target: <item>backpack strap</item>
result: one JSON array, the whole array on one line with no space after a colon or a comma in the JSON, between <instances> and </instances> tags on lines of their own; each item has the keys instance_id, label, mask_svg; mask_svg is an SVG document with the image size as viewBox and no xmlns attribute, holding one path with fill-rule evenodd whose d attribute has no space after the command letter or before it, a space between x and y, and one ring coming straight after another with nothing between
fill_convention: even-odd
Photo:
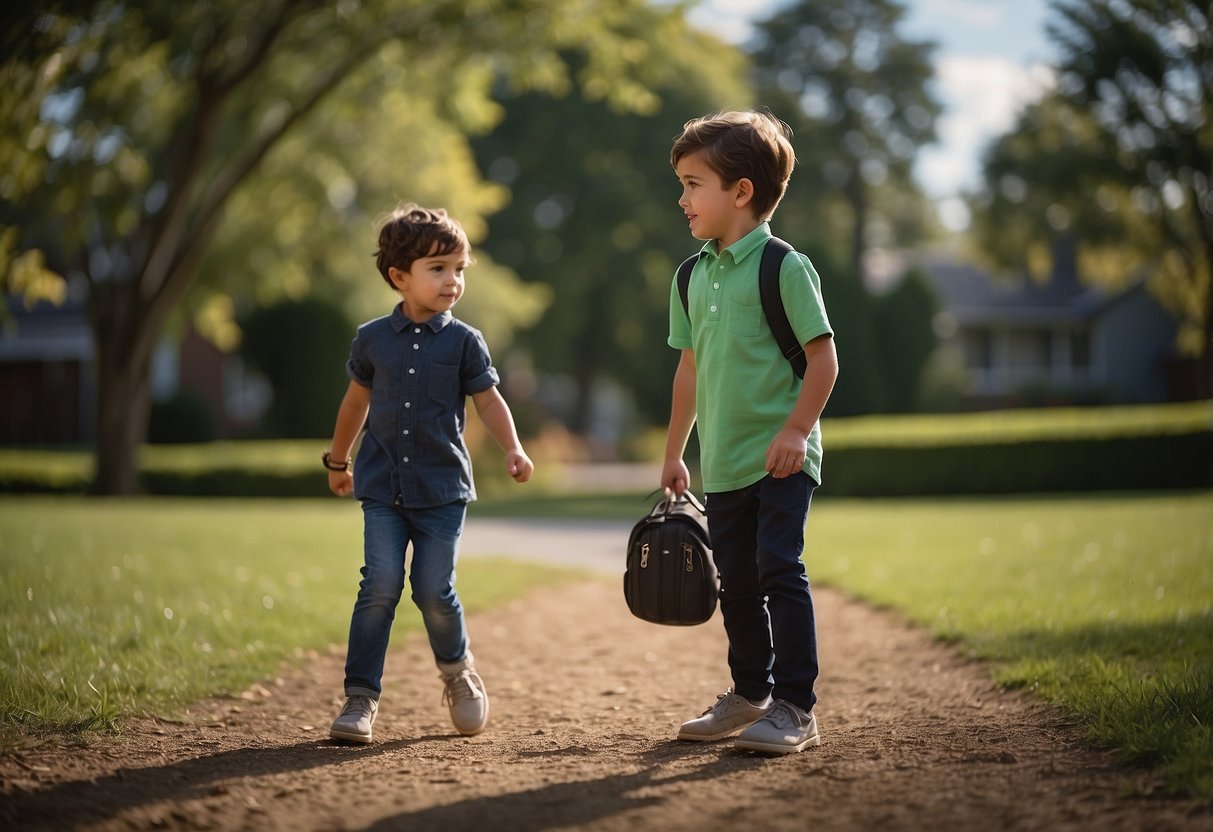
<instances>
[{"instance_id":1,"label":"backpack strap","mask_svg":"<svg viewBox=\"0 0 1213 832\"><path fill-rule=\"evenodd\" d=\"M678 289L684 311L689 316L689 284L692 272L695 265L702 256L704 252L702 251L684 260L678 269L677 274Z\"/></svg>"},{"instance_id":2,"label":"backpack strap","mask_svg":"<svg viewBox=\"0 0 1213 832\"><path fill-rule=\"evenodd\" d=\"M761 302L766 319L782 355L787 359L797 377L803 379L807 366L803 345L799 343L786 312L780 289L780 269L784 257L793 250L788 243L777 237L772 237L765 245L759 269L759 285Z\"/></svg>"},{"instance_id":3,"label":"backpack strap","mask_svg":"<svg viewBox=\"0 0 1213 832\"><path fill-rule=\"evenodd\" d=\"M772 237L766 244L763 251L759 271L759 285L761 302L766 319L782 355L788 360L798 378L803 378L807 365L802 345L798 342L783 305L779 282L781 264L786 254L794 250L788 243L777 237ZM677 271L678 290L684 311L689 316L689 284L693 268L705 252L701 251L683 261Z\"/></svg>"}]
</instances>

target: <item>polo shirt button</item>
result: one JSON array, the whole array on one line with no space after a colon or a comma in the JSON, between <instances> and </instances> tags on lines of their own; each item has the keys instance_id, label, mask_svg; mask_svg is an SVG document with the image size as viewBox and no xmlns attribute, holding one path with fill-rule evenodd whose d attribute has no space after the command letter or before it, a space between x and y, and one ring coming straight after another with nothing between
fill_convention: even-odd
<instances>
[{"instance_id":1,"label":"polo shirt button","mask_svg":"<svg viewBox=\"0 0 1213 832\"><path fill-rule=\"evenodd\" d=\"M721 287L720 286L719 282L717 282L713 284L713 288L715 289L719 289Z\"/></svg>"},{"instance_id":2,"label":"polo shirt button","mask_svg":"<svg viewBox=\"0 0 1213 832\"><path fill-rule=\"evenodd\" d=\"M404 463L408 463L409 462L409 458L406 456L407 457L403 457L402 460Z\"/></svg>"},{"instance_id":3,"label":"polo shirt button","mask_svg":"<svg viewBox=\"0 0 1213 832\"><path fill-rule=\"evenodd\" d=\"M403 435L409 435L410 431L408 429L404 429L403 431Z\"/></svg>"},{"instance_id":4,"label":"polo shirt button","mask_svg":"<svg viewBox=\"0 0 1213 832\"><path fill-rule=\"evenodd\" d=\"M415 350L419 349L419 345L415 343L415 344L412 345L412 348Z\"/></svg>"},{"instance_id":5,"label":"polo shirt button","mask_svg":"<svg viewBox=\"0 0 1213 832\"><path fill-rule=\"evenodd\" d=\"M411 403L409 402L405 402L404 405L405 408L409 408L411 407Z\"/></svg>"},{"instance_id":6,"label":"polo shirt button","mask_svg":"<svg viewBox=\"0 0 1213 832\"><path fill-rule=\"evenodd\" d=\"M418 327L414 329L415 334L419 334L421 331L420 327Z\"/></svg>"},{"instance_id":7,"label":"polo shirt button","mask_svg":"<svg viewBox=\"0 0 1213 832\"><path fill-rule=\"evenodd\" d=\"M413 368L409 368L408 372L410 373L408 374L415 374L415 369Z\"/></svg>"},{"instance_id":8,"label":"polo shirt button","mask_svg":"<svg viewBox=\"0 0 1213 832\"><path fill-rule=\"evenodd\" d=\"M716 305L712 305L711 307L710 305L710 311L712 312L716 312L718 308Z\"/></svg>"}]
</instances>

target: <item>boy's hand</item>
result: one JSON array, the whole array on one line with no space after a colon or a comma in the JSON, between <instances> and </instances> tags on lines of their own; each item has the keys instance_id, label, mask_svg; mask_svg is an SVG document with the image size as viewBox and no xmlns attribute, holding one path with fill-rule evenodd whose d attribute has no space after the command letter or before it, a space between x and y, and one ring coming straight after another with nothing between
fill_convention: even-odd
<instances>
[{"instance_id":1,"label":"boy's hand","mask_svg":"<svg viewBox=\"0 0 1213 832\"><path fill-rule=\"evenodd\" d=\"M337 496L346 497L353 493L353 480L351 472L347 471L330 471L328 473L328 482L330 490Z\"/></svg>"},{"instance_id":2,"label":"boy's hand","mask_svg":"<svg viewBox=\"0 0 1213 832\"><path fill-rule=\"evenodd\" d=\"M523 450L519 449L506 452L505 463L507 472L516 482L525 483L530 479L535 466Z\"/></svg>"},{"instance_id":3,"label":"boy's hand","mask_svg":"<svg viewBox=\"0 0 1213 832\"><path fill-rule=\"evenodd\" d=\"M666 460L663 466L661 477L661 486L668 496L671 492L675 497L679 497L689 489L689 471L681 457Z\"/></svg>"},{"instance_id":4,"label":"boy's hand","mask_svg":"<svg viewBox=\"0 0 1213 832\"><path fill-rule=\"evenodd\" d=\"M775 478L785 478L802 469L807 451L807 435L793 428L785 427L777 434L768 447L765 469Z\"/></svg>"}]
</instances>

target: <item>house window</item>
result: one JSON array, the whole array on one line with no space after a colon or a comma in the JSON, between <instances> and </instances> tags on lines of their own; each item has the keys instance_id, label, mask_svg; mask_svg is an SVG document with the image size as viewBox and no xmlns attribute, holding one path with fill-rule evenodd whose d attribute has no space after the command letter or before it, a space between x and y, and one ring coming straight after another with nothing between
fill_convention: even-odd
<instances>
[{"instance_id":1,"label":"house window","mask_svg":"<svg viewBox=\"0 0 1213 832\"><path fill-rule=\"evenodd\" d=\"M1009 367L1020 370L1030 370L1047 369L1051 363L1052 347L1051 336L1048 330L1022 330L1010 332L1007 341L1007 354Z\"/></svg>"},{"instance_id":2,"label":"house window","mask_svg":"<svg viewBox=\"0 0 1213 832\"><path fill-rule=\"evenodd\" d=\"M972 369L989 369L992 364L992 336L990 330L978 329L966 329L962 336L962 344L965 367Z\"/></svg>"},{"instance_id":3,"label":"house window","mask_svg":"<svg viewBox=\"0 0 1213 832\"><path fill-rule=\"evenodd\" d=\"M1070 333L1070 352L1072 368L1085 370L1090 368L1091 361L1090 334L1084 328Z\"/></svg>"}]
</instances>

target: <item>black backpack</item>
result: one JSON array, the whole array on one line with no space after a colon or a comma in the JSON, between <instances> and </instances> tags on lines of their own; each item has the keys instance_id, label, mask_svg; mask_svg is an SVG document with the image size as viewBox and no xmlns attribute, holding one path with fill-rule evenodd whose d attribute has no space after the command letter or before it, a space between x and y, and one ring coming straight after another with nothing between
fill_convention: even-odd
<instances>
[{"instance_id":1,"label":"black backpack","mask_svg":"<svg viewBox=\"0 0 1213 832\"><path fill-rule=\"evenodd\" d=\"M628 543L624 581L624 596L630 611L638 618L653 623L671 625L692 625L705 622L713 615L718 603L720 580L712 554L703 505L688 491L680 497L662 499L633 528Z\"/></svg>"},{"instance_id":2,"label":"black backpack","mask_svg":"<svg viewBox=\"0 0 1213 832\"><path fill-rule=\"evenodd\" d=\"M793 250L788 243L777 237L772 237L766 244L763 251L759 271L759 285L761 302L766 320L784 357L789 361L796 376L803 379L807 364L802 344L798 342L783 305L779 282L780 268L785 255ZM704 251L683 261L679 267L677 275L679 293L684 310L689 316L689 302L688 298L690 277L694 266Z\"/></svg>"}]
</instances>

